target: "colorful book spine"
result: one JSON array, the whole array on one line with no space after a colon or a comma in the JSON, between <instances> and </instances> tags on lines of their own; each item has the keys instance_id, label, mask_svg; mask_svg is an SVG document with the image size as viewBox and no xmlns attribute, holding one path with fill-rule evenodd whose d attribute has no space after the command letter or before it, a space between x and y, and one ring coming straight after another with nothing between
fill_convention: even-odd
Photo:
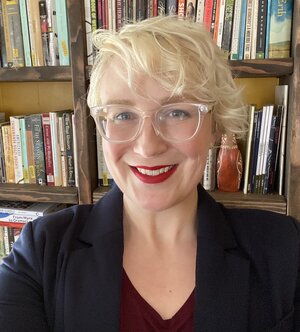
<instances>
[{"instance_id":1,"label":"colorful book spine","mask_svg":"<svg viewBox=\"0 0 300 332\"><path fill-rule=\"evenodd\" d=\"M43 136L44 143L45 157L46 177L47 185L50 186L54 186L54 173L52 149L51 141L51 137L50 118L49 113L43 113L42 116Z\"/></svg>"},{"instance_id":2,"label":"colorful book spine","mask_svg":"<svg viewBox=\"0 0 300 332\"><path fill-rule=\"evenodd\" d=\"M63 114L63 119L65 130L65 134L66 154L67 162L68 178L67 176L68 182L68 186L71 187L75 186L75 175L74 166L73 139L73 138L72 117L73 113L71 113L67 112Z\"/></svg>"},{"instance_id":3,"label":"colorful book spine","mask_svg":"<svg viewBox=\"0 0 300 332\"><path fill-rule=\"evenodd\" d=\"M225 8L226 4L225 0L221 0L220 5L219 11L218 26L216 26L217 30L217 36L215 40L217 45L221 48L222 44L223 30L225 14Z\"/></svg>"},{"instance_id":4,"label":"colorful book spine","mask_svg":"<svg viewBox=\"0 0 300 332\"><path fill-rule=\"evenodd\" d=\"M251 59L251 53L252 35L252 25L253 19L252 21L253 13L253 4L254 0L248 0L247 3L246 25L245 33L244 52L244 59Z\"/></svg>"},{"instance_id":5,"label":"colorful book spine","mask_svg":"<svg viewBox=\"0 0 300 332\"><path fill-rule=\"evenodd\" d=\"M184 19L186 10L186 1L184 0L178 0L178 19Z\"/></svg>"},{"instance_id":6,"label":"colorful book spine","mask_svg":"<svg viewBox=\"0 0 300 332\"><path fill-rule=\"evenodd\" d=\"M287 58L290 56L291 40L292 17L293 15L293 0L284 0L286 1L278 0L272 0L270 10L271 12L268 45L268 58Z\"/></svg>"},{"instance_id":7,"label":"colorful book spine","mask_svg":"<svg viewBox=\"0 0 300 332\"><path fill-rule=\"evenodd\" d=\"M268 58L269 50L269 45L270 29L271 11L271 1L273 0L267 0L267 7L266 22L266 26L265 43L265 56L266 60Z\"/></svg>"},{"instance_id":8,"label":"colorful book spine","mask_svg":"<svg viewBox=\"0 0 300 332\"><path fill-rule=\"evenodd\" d=\"M61 66L69 66L70 64L69 38L68 31L67 17L66 4L66 0L55 0L56 10L56 19L58 38L58 44L59 62Z\"/></svg>"},{"instance_id":9,"label":"colorful book spine","mask_svg":"<svg viewBox=\"0 0 300 332\"><path fill-rule=\"evenodd\" d=\"M49 45L49 40L48 21L47 16L46 1L39 1L39 5L40 23L41 28L42 42L43 56L45 63L45 65L50 66L51 64L50 54Z\"/></svg>"},{"instance_id":10,"label":"colorful book spine","mask_svg":"<svg viewBox=\"0 0 300 332\"><path fill-rule=\"evenodd\" d=\"M56 112L49 112L50 120L51 138L51 142L53 158L54 179L55 186L62 186L62 178L61 157L60 150L59 141L58 120Z\"/></svg>"},{"instance_id":11,"label":"colorful book spine","mask_svg":"<svg viewBox=\"0 0 300 332\"><path fill-rule=\"evenodd\" d=\"M27 0L26 4L27 4L28 23L29 29L30 42L31 52L32 66L44 66L45 64L43 54L42 39L40 22L39 5L39 0Z\"/></svg>"},{"instance_id":12,"label":"colorful book spine","mask_svg":"<svg viewBox=\"0 0 300 332\"><path fill-rule=\"evenodd\" d=\"M31 55L30 43L29 34L28 17L27 13L26 0L19 0L20 12L21 23L24 52L24 56L25 64L26 67L30 67L32 66Z\"/></svg>"},{"instance_id":13,"label":"colorful book spine","mask_svg":"<svg viewBox=\"0 0 300 332\"><path fill-rule=\"evenodd\" d=\"M33 137L31 118L30 114L29 116L25 116L26 140L27 155L28 165L29 183L32 184L36 184L36 173L34 157Z\"/></svg>"},{"instance_id":14,"label":"colorful book spine","mask_svg":"<svg viewBox=\"0 0 300 332\"><path fill-rule=\"evenodd\" d=\"M207 0L205 1L204 14L204 18L203 22L205 27L206 27L208 31L210 31L212 18L213 2L213 0Z\"/></svg>"},{"instance_id":15,"label":"colorful book spine","mask_svg":"<svg viewBox=\"0 0 300 332\"><path fill-rule=\"evenodd\" d=\"M58 66L59 64L58 42L57 35L56 16L55 1L51 0L46 0L47 20L48 33L49 43L49 48L50 66Z\"/></svg>"},{"instance_id":16,"label":"colorful book spine","mask_svg":"<svg viewBox=\"0 0 300 332\"><path fill-rule=\"evenodd\" d=\"M211 23L210 32L212 36L214 35L215 25L216 25L217 11L217 2L218 4L219 0L213 0L212 15Z\"/></svg>"},{"instance_id":17,"label":"colorful book spine","mask_svg":"<svg viewBox=\"0 0 300 332\"><path fill-rule=\"evenodd\" d=\"M265 50L266 32L266 28L267 22L266 24L267 16L267 0L259 0L258 13L257 29L256 42L256 59L264 59L265 57Z\"/></svg>"},{"instance_id":18,"label":"colorful book spine","mask_svg":"<svg viewBox=\"0 0 300 332\"><path fill-rule=\"evenodd\" d=\"M7 52L6 47L7 49L6 43L4 31L4 24L6 24L4 21L2 6L2 0L0 0L0 41L1 59L1 63L2 67L8 67L7 54Z\"/></svg>"},{"instance_id":19,"label":"colorful book spine","mask_svg":"<svg viewBox=\"0 0 300 332\"><path fill-rule=\"evenodd\" d=\"M176 15L177 11L177 0L166 0L166 10L168 15Z\"/></svg>"},{"instance_id":20,"label":"colorful book spine","mask_svg":"<svg viewBox=\"0 0 300 332\"><path fill-rule=\"evenodd\" d=\"M27 151L26 132L25 119L24 117L20 117L19 124L20 122L20 131L21 145L22 153L23 169L24 183L29 183L29 175L28 162Z\"/></svg>"},{"instance_id":21,"label":"colorful book spine","mask_svg":"<svg viewBox=\"0 0 300 332\"><path fill-rule=\"evenodd\" d=\"M237 0L235 1L234 10L234 15L232 31L231 50L230 55L230 59L233 60L238 60L239 56L239 43L240 41L239 36L240 28L241 14L242 0Z\"/></svg>"},{"instance_id":22,"label":"colorful book spine","mask_svg":"<svg viewBox=\"0 0 300 332\"><path fill-rule=\"evenodd\" d=\"M58 121L59 141L60 153L62 176L62 186L67 187L68 183L68 178L67 161L66 150L65 133L65 129L63 121L63 118L61 113L59 113L58 116Z\"/></svg>"},{"instance_id":23,"label":"colorful book spine","mask_svg":"<svg viewBox=\"0 0 300 332\"><path fill-rule=\"evenodd\" d=\"M186 3L185 15L189 20L194 21L196 20L196 0L187 0Z\"/></svg>"},{"instance_id":24,"label":"colorful book spine","mask_svg":"<svg viewBox=\"0 0 300 332\"><path fill-rule=\"evenodd\" d=\"M30 116L31 118L32 131L33 143L34 160L36 172L36 184L42 185L46 185L46 170L45 166L44 147L42 124L41 114L34 114Z\"/></svg>"},{"instance_id":25,"label":"colorful book spine","mask_svg":"<svg viewBox=\"0 0 300 332\"><path fill-rule=\"evenodd\" d=\"M24 183L23 167L22 150L21 142L20 127L20 118L16 116L10 116L11 131L12 139L12 143L13 157L14 165L15 183L19 184L20 183Z\"/></svg>"},{"instance_id":26,"label":"colorful book spine","mask_svg":"<svg viewBox=\"0 0 300 332\"><path fill-rule=\"evenodd\" d=\"M3 124L1 128L2 130L2 136L4 155L5 164L6 176L6 182L9 183L15 183L14 159L13 156L12 141L11 126L10 124Z\"/></svg>"},{"instance_id":27,"label":"colorful book spine","mask_svg":"<svg viewBox=\"0 0 300 332\"><path fill-rule=\"evenodd\" d=\"M244 58L244 51L245 37L246 25L247 7L247 1L242 0L241 13L240 26L239 45L239 55L238 59L241 60Z\"/></svg>"},{"instance_id":28,"label":"colorful book spine","mask_svg":"<svg viewBox=\"0 0 300 332\"><path fill-rule=\"evenodd\" d=\"M1 163L0 171L1 169L0 178L1 183L5 183L6 181L6 171L5 166L4 149L2 133L2 126L6 124L9 124L9 122L0 123L0 165Z\"/></svg>"},{"instance_id":29,"label":"colorful book spine","mask_svg":"<svg viewBox=\"0 0 300 332\"><path fill-rule=\"evenodd\" d=\"M223 30L222 42L221 47L227 57L229 56L230 48L231 44L232 28L233 19L234 5L234 0L226 0L224 21Z\"/></svg>"}]
</instances>

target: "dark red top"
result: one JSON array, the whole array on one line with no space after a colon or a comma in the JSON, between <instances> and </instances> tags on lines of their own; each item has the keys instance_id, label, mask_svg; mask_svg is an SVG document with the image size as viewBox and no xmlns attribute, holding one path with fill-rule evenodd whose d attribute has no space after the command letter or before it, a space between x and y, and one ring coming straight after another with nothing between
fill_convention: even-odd
<instances>
[{"instance_id":1,"label":"dark red top","mask_svg":"<svg viewBox=\"0 0 300 332\"><path fill-rule=\"evenodd\" d=\"M193 332L193 322L194 302L195 300L193 291L187 300L175 315L171 319L163 320L159 314L146 302L134 287L124 270L123 271L123 276L121 300L120 332L125 332L189 332Z\"/></svg>"}]
</instances>

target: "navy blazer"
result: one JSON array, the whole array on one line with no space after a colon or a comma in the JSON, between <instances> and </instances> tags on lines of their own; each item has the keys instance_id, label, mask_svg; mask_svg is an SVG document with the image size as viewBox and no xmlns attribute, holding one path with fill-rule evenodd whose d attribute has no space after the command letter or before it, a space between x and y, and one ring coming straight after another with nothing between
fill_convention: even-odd
<instances>
[{"instance_id":1,"label":"navy blazer","mask_svg":"<svg viewBox=\"0 0 300 332\"><path fill-rule=\"evenodd\" d=\"M42 332L46 331L85 332L119 332L120 295L121 289L123 245L122 213L123 207L122 192L116 187L95 205L84 205L72 207L49 216L44 217L26 225L11 254L4 261L0 268L0 332ZM269 212L254 210L227 209L215 202L203 188L199 186L198 221L198 237L196 275L195 332L275 332L300 331L299 233L299 225L292 218Z\"/></svg>"}]
</instances>

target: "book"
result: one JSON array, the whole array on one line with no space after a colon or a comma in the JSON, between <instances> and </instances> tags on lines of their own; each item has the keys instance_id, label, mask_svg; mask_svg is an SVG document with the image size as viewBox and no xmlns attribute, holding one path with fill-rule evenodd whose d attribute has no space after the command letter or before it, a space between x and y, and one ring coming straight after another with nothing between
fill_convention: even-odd
<instances>
[{"instance_id":1,"label":"book","mask_svg":"<svg viewBox=\"0 0 300 332\"><path fill-rule=\"evenodd\" d=\"M266 33L266 29L267 21L266 23L267 17L267 0L259 0L258 5L258 16L257 25L256 46L256 59L264 59L265 57L265 51Z\"/></svg>"},{"instance_id":2,"label":"book","mask_svg":"<svg viewBox=\"0 0 300 332\"><path fill-rule=\"evenodd\" d=\"M40 21L39 4L39 0L26 0L27 8L28 20L29 32L30 42L31 54L32 66L44 66L45 64L43 53L42 39Z\"/></svg>"},{"instance_id":3,"label":"book","mask_svg":"<svg viewBox=\"0 0 300 332\"><path fill-rule=\"evenodd\" d=\"M6 43L4 33L4 24L2 6L2 0L0 0L0 41L1 59L1 63L2 67L8 67L7 55L6 50Z\"/></svg>"},{"instance_id":4,"label":"book","mask_svg":"<svg viewBox=\"0 0 300 332\"><path fill-rule=\"evenodd\" d=\"M206 30L210 31L212 18L213 2L213 0L206 0L205 2L204 13L204 18L203 20L204 26L208 29Z\"/></svg>"},{"instance_id":5,"label":"book","mask_svg":"<svg viewBox=\"0 0 300 332\"><path fill-rule=\"evenodd\" d=\"M21 21L22 35L24 51L24 56L25 66L27 67L32 67L31 54L30 44L29 33L28 17L27 13L26 0L19 0L20 14Z\"/></svg>"},{"instance_id":6,"label":"book","mask_svg":"<svg viewBox=\"0 0 300 332\"><path fill-rule=\"evenodd\" d=\"M247 8L247 1L242 0L241 13L240 26L239 45L239 51L238 60L243 60L244 58L244 54L245 36L246 26Z\"/></svg>"},{"instance_id":7,"label":"book","mask_svg":"<svg viewBox=\"0 0 300 332\"><path fill-rule=\"evenodd\" d=\"M203 188L206 190L211 191L215 190L216 186L216 169L217 151L216 147L213 147L209 149L205 167L204 169L203 178Z\"/></svg>"},{"instance_id":8,"label":"book","mask_svg":"<svg viewBox=\"0 0 300 332\"><path fill-rule=\"evenodd\" d=\"M55 186L62 186L62 171L61 156L59 142L59 128L58 121L57 112L49 112L50 119L51 141L52 152L53 158L53 162L54 180Z\"/></svg>"},{"instance_id":9,"label":"book","mask_svg":"<svg viewBox=\"0 0 300 332\"><path fill-rule=\"evenodd\" d=\"M230 56L229 55L231 43L232 29L233 18L234 4L234 0L226 0L225 9L224 19L223 30L222 42L221 47L225 53L226 57Z\"/></svg>"},{"instance_id":10,"label":"book","mask_svg":"<svg viewBox=\"0 0 300 332\"><path fill-rule=\"evenodd\" d=\"M255 105L249 105L248 110L249 108L249 124L247 137L246 144L246 152L244 166L244 180L243 193L246 194L248 193L249 170L250 166L251 150L251 146L253 134L254 122L254 116L256 108Z\"/></svg>"},{"instance_id":11,"label":"book","mask_svg":"<svg viewBox=\"0 0 300 332\"><path fill-rule=\"evenodd\" d=\"M11 127L10 123L3 123L1 127L2 133L2 137L4 156L5 165L6 181L8 183L15 183L15 179L14 160L13 155L12 140Z\"/></svg>"},{"instance_id":12,"label":"book","mask_svg":"<svg viewBox=\"0 0 300 332\"><path fill-rule=\"evenodd\" d=\"M30 115L26 115L25 118L26 139L26 141L27 159L28 163L28 169L29 183L32 184L36 184L36 173L34 157L33 137L32 124Z\"/></svg>"},{"instance_id":13,"label":"book","mask_svg":"<svg viewBox=\"0 0 300 332\"><path fill-rule=\"evenodd\" d=\"M66 148L65 133L65 129L63 121L63 114L59 113L58 114L58 119L59 145L59 149L61 164L62 184L62 186L67 187L68 183L68 176L67 163Z\"/></svg>"},{"instance_id":14,"label":"book","mask_svg":"<svg viewBox=\"0 0 300 332\"><path fill-rule=\"evenodd\" d=\"M226 6L225 0L220 0L220 4L218 18L218 25L215 26L216 36L214 39L218 47L219 46L221 49L222 44L223 28L224 24L225 8L225 4Z\"/></svg>"},{"instance_id":15,"label":"book","mask_svg":"<svg viewBox=\"0 0 300 332\"><path fill-rule=\"evenodd\" d=\"M278 0L271 0L270 15L270 20L268 44L268 58L287 58L290 56L291 38L292 26L293 4L293 0L284 0L286 1Z\"/></svg>"},{"instance_id":16,"label":"book","mask_svg":"<svg viewBox=\"0 0 300 332\"><path fill-rule=\"evenodd\" d=\"M171 15L176 15L177 11L177 0L166 0L166 14Z\"/></svg>"},{"instance_id":17,"label":"book","mask_svg":"<svg viewBox=\"0 0 300 332\"><path fill-rule=\"evenodd\" d=\"M21 139L20 120L20 116L10 116L11 133L12 137L12 145L13 157L14 165L15 183L19 184L20 183L24 183L23 164L22 150Z\"/></svg>"},{"instance_id":18,"label":"book","mask_svg":"<svg viewBox=\"0 0 300 332\"><path fill-rule=\"evenodd\" d=\"M58 40L59 65L64 66L69 66L70 64L69 38L68 31L67 15L66 8L66 0L55 0L56 16L56 21Z\"/></svg>"},{"instance_id":19,"label":"book","mask_svg":"<svg viewBox=\"0 0 300 332\"><path fill-rule=\"evenodd\" d=\"M97 156L98 179L98 185L106 187L111 185L113 181L112 177L106 165L106 164L103 153L102 144L102 139L97 129L96 134Z\"/></svg>"},{"instance_id":20,"label":"book","mask_svg":"<svg viewBox=\"0 0 300 332\"><path fill-rule=\"evenodd\" d=\"M5 183L6 181L6 170L5 166L4 149L2 133L2 125L5 125L10 123L5 121L1 123L0 124L0 166L1 164L0 169L1 173L0 174L0 183Z\"/></svg>"},{"instance_id":21,"label":"book","mask_svg":"<svg viewBox=\"0 0 300 332\"><path fill-rule=\"evenodd\" d=\"M186 1L184 0L178 0L178 19L182 19L185 17L186 7L185 9L186 5Z\"/></svg>"},{"instance_id":22,"label":"book","mask_svg":"<svg viewBox=\"0 0 300 332\"><path fill-rule=\"evenodd\" d=\"M56 13L55 5L55 1L51 0L46 0L47 19L48 35L49 49L49 53L50 63L47 65L54 66L58 66L59 64L58 42L57 34Z\"/></svg>"},{"instance_id":23,"label":"book","mask_svg":"<svg viewBox=\"0 0 300 332\"><path fill-rule=\"evenodd\" d=\"M21 22L19 6L19 0L2 0L2 11L4 27L4 31L6 46L6 54L7 60L11 67L24 67L25 63L24 59L23 44Z\"/></svg>"},{"instance_id":24,"label":"book","mask_svg":"<svg viewBox=\"0 0 300 332\"><path fill-rule=\"evenodd\" d=\"M286 142L286 130L287 120L288 98L288 85L279 85L275 87L275 105L282 105L283 107L281 133L279 152L278 169L278 191L279 195L283 195L284 173L285 166Z\"/></svg>"},{"instance_id":25,"label":"book","mask_svg":"<svg viewBox=\"0 0 300 332\"><path fill-rule=\"evenodd\" d=\"M259 0L253 0L252 11L252 20L251 35L252 33L251 42L250 58L255 60L256 56L256 52L257 36L257 27L258 17L259 7L258 9L259 4Z\"/></svg>"},{"instance_id":26,"label":"book","mask_svg":"<svg viewBox=\"0 0 300 332\"><path fill-rule=\"evenodd\" d=\"M48 21L47 16L46 1L39 1L39 5L40 23L41 28L42 44L43 56L45 63L45 65L50 66L51 64L50 52L49 45L49 36Z\"/></svg>"},{"instance_id":27,"label":"book","mask_svg":"<svg viewBox=\"0 0 300 332\"><path fill-rule=\"evenodd\" d=\"M93 64L93 55L92 36L92 28L91 17L90 0L84 0L85 18L85 23L86 41L87 61L88 66Z\"/></svg>"},{"instance_id":28,"label":"book","mask_svg":"<svg viewBox=\"0 0 300 332\"><path fill-rule=\"evenodd\" d=\"M266 173L265 177L264 188L263 193L271 193L274 191L276 166L278 158L279 145L280 141L281 129L283 109L283 105L275 105L274 110L272 117L270 133L269 144L268 148Z\"/></svg>"},{"instance_id":29,"label":"book","mask_svg":"<svg viewBox=\"0 0 300 332\"><path fill-rule=\"evenodd\" d=\"M185 14L188 19L192 21L195 21L196 19L196 0L187 0L186 3L186 7Z\"/></svg>"},{"instance_id":30,"label":"book","mask_svg":"<svg viewBox=\"0 0 300 332\"><path fill-rule=\"evenodd\" d=\"M244 42L244 59L251 59L251 52L252 36L253 10L253 6L254 0L247 0L247 4L246 21L245 33Z\"/></svg>"},{"instance_id":31,"label":"book","mask_svg":"<svg viewBox=\"0 0 300 332\"><path fill-rule=\"evenodd\" d=\"M74 170L75 182L75 186L78 187L78 166L77 149L76 131L75 120L75 115L73 112L72 117L72 125L73 143L73 147L74 165Z\"/></svg>"},{"instance_id":32,"label":"book","mask_svg":"<svg viewBox=\"0 0 300 332\"><path fill-rule=\"evenodd\" d=\"M66 152L67 170L68 174L67 175L67 186L71 187L75 186L75 179L74 160L73 145L74 147L73 138L73 130L72 119L73 113L67 112L66 111L63 115L63 121L65 129L64 134L65 132L65 142Z\"/></svg>"},{"instance_id":33,"label":"book","mask_svg":"<svg viewBox=\"0 0 300 332\"><path fill-rule=\"evenodd\" d=\"M27 149L26 132L25 119L22 115L19 120L20 133L21 147L22 154L23 170L24 183L29 183L29 173L28 162Z\"/></svg>"},{"instance_id":34,"label":"book","mask_svg":"<svg viewBox=\"0 0 300 332\"><path fill-rule=\"evenodd\" d=\"M239 58L239 51L240 35L239 37L240 32L241 18L242 0L235 0L234 10L232 31L231 46L230 59L233 60L238 60Z\"/></svg>"},{"instance_id":35,"label":"book","mask_svg":"<svg viewBox=\"0 0 300 332\"><path fill-rule=\"evenodd\" d=\"M216 25L217 13L217 7L219 7L218 4L219 0L213 0L212 14L211 23L210 32L213 37L214 33L215 27Z\"/></svg>"},{"instance_id":36,"label":"book","mask_svg":"<svg viewBox=\"0 0 300 332\"><path fill-rule=\"evenodd\" d=\"M197 10L196 18L196 22L201 23L203 23L204 19L204 12L205 0L197 0L197 7L196 12Z\"/></svg>"},{"instance_id":37,"label":"book","mask_svg":"<svg viewBox=\"0 0 300 332\"><path fill-rule=\"evenodd\" d=\"M41 114L32 114L34 115L30 115L31 121L32 134L33 144L33 151L35 168L36 178L36 184L42 185L46 185L46 172L44 152L44 143L43 138L42 123Z\"/></svg>"},{"instance_id":38,"label":"book","mask_svg":"<svg viewBox=\"0 0 300 332\"><path fill-rule=\"evenodd\" d=\"M47 185L50 186L54 186L54 173L53 158L51 141L51 137L50 118L49 113L42 113L42 117L43 135L45 158L46 178Z\"/></svg>"}]
</instances>

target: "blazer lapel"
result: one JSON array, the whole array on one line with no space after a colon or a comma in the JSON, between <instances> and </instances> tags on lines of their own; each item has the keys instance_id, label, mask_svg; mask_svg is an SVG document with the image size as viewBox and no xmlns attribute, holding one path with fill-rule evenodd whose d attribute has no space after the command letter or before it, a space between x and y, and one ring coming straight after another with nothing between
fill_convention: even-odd
<instances>
[{"instance_id":1,"label":"blazer lapel","mask_svg":"<svg viewBox=\"0 0 300 332\"><path fill-rule=\"evenodd\" d=\"M68 260L65 277L64 314L67 331L98 331L115 332L119 331L119 316L122 273L123 243L122 215L123 211L122 195L118 188L114 188L102 199L96 204L76 244L76 248L71 254ZM79 313L75 316L74 317L74 313Z\"/></svg>"},{"instance_id":2,"label":"blazer lapel","mask_svg":"<svg viewBox=\"0 0 300 332\"><path fill-rule=\"evenodd\" d=\"M200 186L199 191L199 198L198 213L199 217L198 234L197 260L196 277L196 297L195 320L195 331L199 332L206 331L238 332L247 330L247 324L249 288L249 262L239 251L231 229L220 206Z\"/></svg>"}]
</instances>

